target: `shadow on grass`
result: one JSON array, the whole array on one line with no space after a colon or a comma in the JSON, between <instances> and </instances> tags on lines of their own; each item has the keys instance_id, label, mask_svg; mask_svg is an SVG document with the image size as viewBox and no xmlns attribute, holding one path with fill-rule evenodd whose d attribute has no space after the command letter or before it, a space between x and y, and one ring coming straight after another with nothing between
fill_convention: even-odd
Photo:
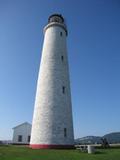
<instances>
[{"instance_id":1,"label":"shadow on grass","mask_svg":"<svg viewBox=\"0 0 120 160\"><path fill-rule=\"evenodd\" d=\"M105 152L101 151L103 152L99 151L96 151L95 154L106 154L106 152Z\"/></svg>"}]
</instances>

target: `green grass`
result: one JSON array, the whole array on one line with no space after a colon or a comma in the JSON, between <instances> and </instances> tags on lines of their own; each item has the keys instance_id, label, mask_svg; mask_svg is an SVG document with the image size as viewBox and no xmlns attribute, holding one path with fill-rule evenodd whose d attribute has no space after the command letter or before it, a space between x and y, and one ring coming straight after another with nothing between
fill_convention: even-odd
<instances>
[{"instance_id":1,"label":"green grass","mask_svg":"<svg viewBox=\"0 0 120 160\"><path fill-rule=\"evenodd\" d=\"M0 146L0 160L120 160L120 149L97 149L97 153L95 154L81 153L80 151L76 150L53 150L48 149L40 150L34 150L26 147L18 146Z\"/></svg>"}]
</instances>

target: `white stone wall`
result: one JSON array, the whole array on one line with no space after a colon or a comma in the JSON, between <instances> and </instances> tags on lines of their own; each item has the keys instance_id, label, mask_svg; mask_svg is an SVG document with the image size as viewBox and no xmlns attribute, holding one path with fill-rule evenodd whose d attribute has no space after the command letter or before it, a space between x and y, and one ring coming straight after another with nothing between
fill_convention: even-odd
<instances>
[{"instance_id":1,"label":"white stone wall","mask_svg":"<svg viewBox=\"0 0 120 160\"><path fill-rule=\"evenodd\" d=\"M23 124L18 126L14 128L12 129L14 129L13 134L13 139L12 143L19 144L28 144L29 143L28 140L28 136L31 135L31 125L26 123ZM22 142L18 142L18 135L22 135Z\"/></svg>"},{"instance_id":2,"label":"white stone wall","mask_svg":"<svg viewBox=\"0 0 120 160\"><path fill-rule=\"evenodd\" d=\"M74 142L73 130L72 111L71 103L70 84L69 79L68 62L67 58L66 39L66 33L64 29L58 25L51 25L53 26L47 28L45 32L44 42L43 46L41 62L38 80L37 87L34 112L33 118L32 129L31 140L30 144L47 144L72 145ZM68 129L67 130L67 137L64 137L64 128ZM65 94L62 93L62 86L65 86ZM63 56L63 60L62 62L61 56ZM62 32L62 36L60 35L61 33L59 32Z\"/></svg>"}]
</instances>

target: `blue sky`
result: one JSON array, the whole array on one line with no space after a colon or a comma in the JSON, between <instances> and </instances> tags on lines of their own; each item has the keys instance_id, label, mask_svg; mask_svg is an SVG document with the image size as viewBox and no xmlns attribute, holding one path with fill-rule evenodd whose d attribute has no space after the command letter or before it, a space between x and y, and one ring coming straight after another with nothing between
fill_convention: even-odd
<instances>
[{"instance_id":1,"label":"blue sky","mask_svg":"<svg viewBox=\"0 0 120 160\"><path fill-rule=\"evenodd\" d=\"M0 0L0 139L12 139L12 127L13 127L25 121L31 122L34 104L36 85L43 41L43 28L46 24L49 16L54 13L60 13L65 17L68 28L69 35L68 36L68 51L71 83L72 101L73 111L74 129L75 137L80 137L88 135L103 135L110 132L120 131L119 121L120 122L120 0L69 0L69 1L53 0Z\"/></svg>"}]
</instances>

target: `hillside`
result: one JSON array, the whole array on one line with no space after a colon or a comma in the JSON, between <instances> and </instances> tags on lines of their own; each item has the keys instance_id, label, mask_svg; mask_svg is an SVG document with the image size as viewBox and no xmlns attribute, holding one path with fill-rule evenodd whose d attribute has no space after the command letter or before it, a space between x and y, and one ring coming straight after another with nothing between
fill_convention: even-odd
<instances>
[{"instance_id":1,"label":"hillside","mask_svg":"<svg viewBox=\"0 0 120 160\"><path fill-rule=\"evenodd\" d=\"M107 139L109 143L120 143L120 132L113 132L115 133L110 133L103 136L103 138L106 138Z\"/></svg>"},{"instance_id":2,"label":"hillside","mask_svg":"<svg viewBox=\"0 0 120 160\"><path fill-rule=\"evenodd\" d=\"M75 143L78 144L78 143L81 144L90 144L101 143L101 137L95 136L87 136L85 137L79 138L75 140Z\"/></svg>"},{"instance_id":3,"label":"hillside","mask_svg":"<svg viewBox=\"0 0 120 160\"><path fill-rule=\"evenodd\" d=\"M97 144L101 143L101 139L104 138L106 138L109 143L120 143L120 132L112 132L114 133L110 133L100 137L101 136L88 136L76 139L75 142L77 144Z\"/></svg>"}]
</instances>

